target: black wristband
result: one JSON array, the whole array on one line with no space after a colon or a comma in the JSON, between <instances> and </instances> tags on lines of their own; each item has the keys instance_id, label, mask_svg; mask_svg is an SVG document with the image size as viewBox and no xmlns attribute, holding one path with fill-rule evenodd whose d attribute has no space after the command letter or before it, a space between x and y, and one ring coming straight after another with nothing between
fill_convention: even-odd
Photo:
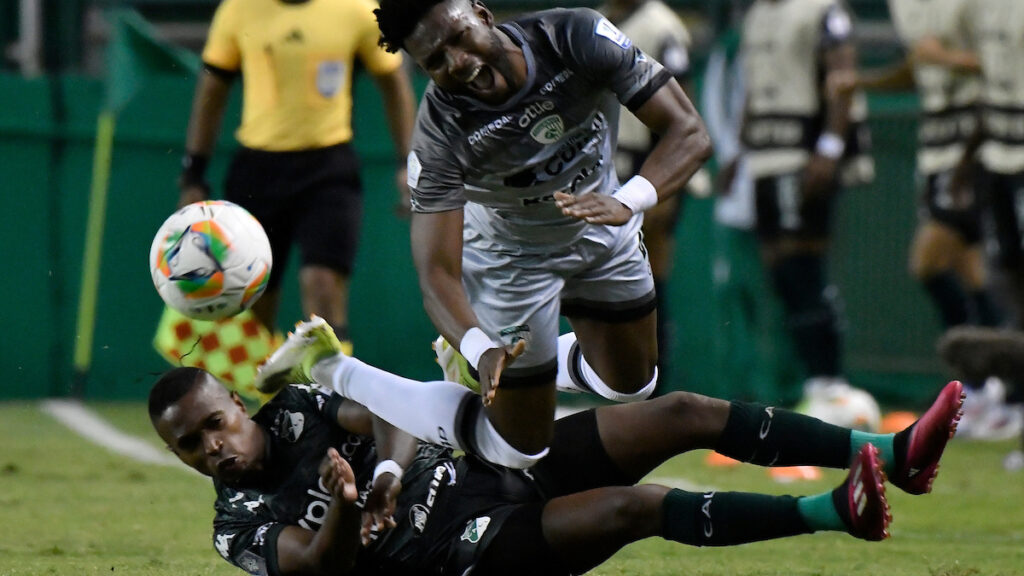
<instances>
[{"instance_id":1,"label":"black wristband","mask_svg":"<svg viewBox=\"0 0 1024 576\"><path fill-rule=\"evenodd\" d=\"M181 179L182 183L191 184L205 184L205 175L209 162L209 156L200 154L186 153L181 160L182 166Z\"/></svg>"}]
</instances>

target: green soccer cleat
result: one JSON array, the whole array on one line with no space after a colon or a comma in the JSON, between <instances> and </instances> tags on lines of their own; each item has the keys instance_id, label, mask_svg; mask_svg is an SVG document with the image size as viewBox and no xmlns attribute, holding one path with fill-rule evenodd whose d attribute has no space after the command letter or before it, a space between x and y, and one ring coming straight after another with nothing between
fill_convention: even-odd
<instances>
[{"instance_id":1,"label":"green soccer cleat","mask_svg":"<svg viewBox=\"0 0 1024 576\"><path fill-rule=\"evenodd\" d=\"M274 394L289 384L308 384L314 382L311 371L314 365L320 361L342 353L342 345L336 336L332 327L323 318L313 315L309 321L297 323L294 332L289 334L284 343L258 367L255 382L256 389L266 394Z\"/></svg>"},{"instance_id":2,"label":"green soccer cleat","mask_svg":"<svg viewBox=\"0 0 1024 576\"><path fill-rule=\"evenodd\" d=\"M438 337L431 345L437 356L437 361L442 369L445 380L459 384L475 392L480 394L480 385L477 379L472 376L470 366L464 356L447 342L443 336Z\"/></svg>"}]
</instances>

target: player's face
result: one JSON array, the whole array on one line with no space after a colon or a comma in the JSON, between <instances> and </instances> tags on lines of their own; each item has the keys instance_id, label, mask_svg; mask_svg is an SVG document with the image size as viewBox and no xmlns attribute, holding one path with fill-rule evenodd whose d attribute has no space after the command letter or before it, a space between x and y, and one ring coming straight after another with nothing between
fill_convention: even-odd
<instances>
[{"instance_id":1,"label":"player's face","mask_svg":"<svg viewBox=\"0 0 1024 576\"><path fill-rule=\"evenodd\" d=\"M470 96L490 104L499 104L506 101L523 79L513 61L522 57L521 50L493 26L493 15L481 4L472 3L468 0L447 0L436 5L423 18L405 41L404 49L440 88L450 93Z\"/></svg>"},{"instance_id":2,"label":"player's face","mask_svg":"<svg viewBox=\"0 0 1024 576\"><path fill-rule=\"evenodd\" d=\"M154 423L158 433L168 446L184 463L205 475L217 478L228 484L235 484L245 479L249 475L262 469L265 441L262 431L248 416L244 404L238 396L230 393L210 376L206 375L204 380L178 401L167 408Z\"/></svg>"}]
</instances>

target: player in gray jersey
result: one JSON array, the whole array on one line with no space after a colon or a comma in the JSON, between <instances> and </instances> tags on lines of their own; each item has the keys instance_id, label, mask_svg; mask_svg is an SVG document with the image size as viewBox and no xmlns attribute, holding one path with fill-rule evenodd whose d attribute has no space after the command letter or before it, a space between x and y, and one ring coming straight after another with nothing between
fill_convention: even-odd
<instances>
[{"instance_id":1,"label":"player in gray jersey","mask_svg":"<svg viewBox=\"0 0 1024 576\"><path fill-rule=\"evenodd\" d=\"M969 0L889 0L890 15L908 54L903 60L890 68L860 73L856 81L840 87L887 91L917 89L922 109L918 131L917 169L922 190L920 218L910 252L910 270L928 292L939 312L945 327L968 323L986 325L999 324L1001 316L987 288L986 267L981 245L981 217L972 192L963 204L956 201L952 188L962 183L973 185L973 163L961 163L965 148L976 131L980 65L977 55L972 50L968 14Z\"/></svg>"},{"instance_id":2,"label":"player in gray jersey","mask_svg":"<svg viewBox=\"0 0 1024 576\"><path fill-rule=\"evenodd\" d=\"M856 63L852 17L842 0L756 0L745 15L742 39L746 101L742 135L744 158L755 186L757 229L763 257L776 292L784 306L788 328L806 372L805 398L810 402L846 387L841 364L840 318L837 309L838 290L827 281L826 254L830 242L833 210L840 190L845 186L861 184L873 177L873 164L864 151L869 142L862 123L867 108L862 94L851 96L828 89L837 74L853 70Z\"/></svg>"},{"instance_id":3,"label":"player in gray jersey","mask_svg":"<svg viewBox=\"0 0 1024 576\"><path fill-rule=\"evenodd\" d=\"M385 0L376 12L384 46L391 51L405 50L432 78L420 105L408 166L413 209L411 239L426 310L443 337L454 345L477 372L485 401L467 407L468 443L489 460L521 468L541 459L552 435L556 384L619 401L639 400L652 394L656 381L657 344L654 284L639 233L643 211L679 190L710 155L709 140L696 110L672 76L601 15L590 9L556 9L523 16L499 25L484 4L471 0ZM662 138L636 175L620 187L612 162L620 102ZM559 337L559 314L567 317L576 334Z\"/></svg>"}]
</instances>

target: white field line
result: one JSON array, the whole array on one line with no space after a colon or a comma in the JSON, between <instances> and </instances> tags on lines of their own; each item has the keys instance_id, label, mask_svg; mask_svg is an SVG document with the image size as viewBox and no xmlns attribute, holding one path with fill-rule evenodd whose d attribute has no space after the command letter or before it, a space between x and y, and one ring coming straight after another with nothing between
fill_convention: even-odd
<instances>
[{"instance_id":1,"label":"white field line","mask_svg":"<svg viewBox=\"0 0 1024 576\"><path fill-rule=\"evenodd\" d=\"M124 433L110 424L93 411L76 401L50 399L41 403L41 410L84 438L115 453L143 463L186 468L176 457L135 436Z\"/></svg>"}]
</instances>

